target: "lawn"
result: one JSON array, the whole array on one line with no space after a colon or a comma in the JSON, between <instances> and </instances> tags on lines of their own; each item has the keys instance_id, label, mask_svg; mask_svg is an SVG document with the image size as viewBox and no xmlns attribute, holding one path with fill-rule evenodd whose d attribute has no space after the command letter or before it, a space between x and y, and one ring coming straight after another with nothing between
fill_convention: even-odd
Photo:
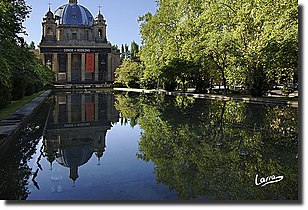
<instances>
[{"instance_id":1,"label":"lawn","mask_svg":"<svg viewBox=\"0 0 308 210\"><path fill-rule=\"evenodd\" d=\"M0 109L0 121L4 119L12 113L13 113L20 108L30 102L35 98L44 92L45 91L41 91L41 92L36 93L30 96L25 96L22 100L12 101L13 102L6 107L7 108Z\"/></svg>"}]
</instances>

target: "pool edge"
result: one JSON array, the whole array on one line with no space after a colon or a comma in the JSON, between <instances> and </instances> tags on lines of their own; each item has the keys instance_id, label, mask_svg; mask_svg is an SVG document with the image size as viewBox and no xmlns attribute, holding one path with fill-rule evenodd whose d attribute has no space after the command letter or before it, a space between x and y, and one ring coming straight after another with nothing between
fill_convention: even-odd
<instances>
[{"instance_id":1,"label":"pool edge","mask_svg":"<svg viewBox=\"0 0 308 210\"><path fill-rule=\"evenodd\" d=\"M1 121L0 122L0 157L4 155L8 148L9 148L11 140L18 134L20 130L36 112L41 106L47 98L51 95L52 91L53 90L46 90L45 92L35 98L29 103L20 108L10 115Z\"/></svg>"}]
</instances>

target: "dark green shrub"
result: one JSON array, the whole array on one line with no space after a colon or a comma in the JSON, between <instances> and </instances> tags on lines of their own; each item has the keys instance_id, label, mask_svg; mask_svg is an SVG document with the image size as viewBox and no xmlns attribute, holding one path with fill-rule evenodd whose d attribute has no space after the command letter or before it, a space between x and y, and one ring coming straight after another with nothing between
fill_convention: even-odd
<instances>
[{"instance_id":1,"label":"dark green shrub","mask_svg":"<svg viewBox=\"0 0 308 210\"><path fill-rule=\"evenodd\" d=\"M4 86L1 83L0 86L0 109L5 107L6 106L11 103L11 92L9 88Z\"/></svg>"}]
</instances>

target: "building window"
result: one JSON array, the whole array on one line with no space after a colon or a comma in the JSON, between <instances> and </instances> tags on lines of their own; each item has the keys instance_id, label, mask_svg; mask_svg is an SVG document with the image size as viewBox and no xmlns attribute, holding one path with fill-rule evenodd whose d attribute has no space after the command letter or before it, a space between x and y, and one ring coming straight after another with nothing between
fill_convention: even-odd
<instances>
[{"instance_id":1,"label":"building window","mask_svg":"<svg viewBox=\"0 0 308 210\"><path fill-rule=\"evenodd\" d=\"M47 34L48 36L52 36L53 34L52 30L49 26L47 29Z\"/></svg>"},{"instance_id":2,"label":"building window","mask_svg":"<svg viewBox=\"0 0 308 210\"><path fill-rule=\"evenodd\" d=\"M99 29L98 32L98 36L101 37L102 37L102 29Z\"/></svg>"},{"instance_id":3,"label":"building window","mask_svg":"<svg viewBox=\"0 0 308 210\"><path fill-rule=\"evenodd\" d=\"M76 40L77 38L77 33L72 33L72 39Z\"/></svg>"}]
</instances>

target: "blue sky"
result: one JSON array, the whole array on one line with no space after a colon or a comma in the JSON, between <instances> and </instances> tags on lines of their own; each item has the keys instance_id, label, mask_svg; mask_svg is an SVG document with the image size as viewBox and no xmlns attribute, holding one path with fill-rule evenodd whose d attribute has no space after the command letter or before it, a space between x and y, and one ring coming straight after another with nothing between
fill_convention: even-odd
<instances>
[{"instance_id":1,"label":"blue sky","mask_svg":"<svg viewBox=\"0 0 308 210\"><path fill-rule=\"evenodd\" d=\"M138 17L148 12L155 13L156 7L155 0L78 0L78 3L86 7L90 10L94 17L98 14L99 7L97 6L101 5L101 12L104 16L107 22L107 33L108 39L112 44L116 44L120 47L124 43L130 44L133 40L140 44L141 40L139 30L139 25L137 21ZM44 15L48 10L48 4L49 0L26 0L27 4L32 7L32 11L29 20L28 18L24 24L26 28L28 35L25 39L29 43L33 40L37 46L40 41L42 32L41 25L42 19ZM51 9L53 12L60 6L69 2L69 0L50 0L51 5Z\"/></svg>"}]
</instances>

